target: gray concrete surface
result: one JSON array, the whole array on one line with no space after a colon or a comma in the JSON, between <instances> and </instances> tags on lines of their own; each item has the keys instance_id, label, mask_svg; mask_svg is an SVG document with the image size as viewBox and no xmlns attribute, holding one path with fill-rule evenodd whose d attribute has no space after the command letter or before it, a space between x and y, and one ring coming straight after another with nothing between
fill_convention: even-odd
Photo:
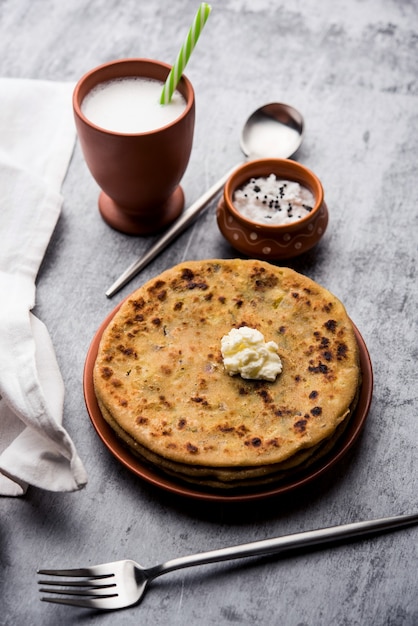
<instances>
[{"instance_id":1,"label":"gray concrete surface","mask_svg":"<svg viewBox=\"0 0 418 626\"><path fill-rule=\"evenodd\" d=\"M98 190L86 167L77 144L65 183L63 211L38 278L36 314L46 323L51 333L66 385L65 423L87 468L90 482L82 492L56 495L31 488L22 499L2 499L0 506L0 624L7 626L73 624L215 625L310 626L413 626L418 623L417 563L418 528L304 554L183 570L156 581L142 605L114 614L94 614L39 603L35 572L38 567L91 564L128 557L149 565L184 554L343 522L417 511L418 401L418 291L417 287L418 205L417 167L418 159L418 5L408 0L294 0L213 0L213 12L186 71L196 90L197 116L193 153L182 183L189 205L240 158L239 131L248 114L260 104L277 100L297 106L306 118L306 136L297 158L321 177L330 214L330 225L320 247L290 265L324 285L341 298L369 348L375 374L374 398L364 433L351 455L309 489L245 507L200 503L171 496L139 480L108 454L91 426L83 400L82 373L88 346L104 316L130 291L169 266L186 259L236 256L217 230L214 201L200 219L113 300L103 294L117 276L152 242L153 238L129 238L106 227L96 208ZM76 81L88 69L108 60L130 56L151 57L172 63L198 3L190 1L136 0L0 1L0 76Z\"/></svg>"}]
</instances>

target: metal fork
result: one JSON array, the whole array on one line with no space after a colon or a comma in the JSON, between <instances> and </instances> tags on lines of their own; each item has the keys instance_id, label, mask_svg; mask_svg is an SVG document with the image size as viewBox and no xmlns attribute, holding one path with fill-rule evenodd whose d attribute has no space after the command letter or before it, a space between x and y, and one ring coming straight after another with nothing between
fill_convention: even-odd
<instances>
[{"instance_id":1,"label":"metal fork","mask_svg":"<svg viewBox=\"0 0 418 626\"><path fill-rule=\"evenodd\" d=\"M144 595L150 582L157 577L172 571L193 566L259 555L275 554L297 548L319 545L352 538L358 538L377 533L401 528L418 523L418 514L410 514L352 523L283 536L187 556L171 560L150 568L145 568L131 560L123 560L80 569L67 569L57 570L45 569L39 570L38 574L43 575L72 578L64 581L59 579L38 581L40 585L48 585L40 587L40 592L54 594L56 596L41 596L43 601L94 609L109 610L118 609L138 603Z\"/></svg>"}]
</instances>

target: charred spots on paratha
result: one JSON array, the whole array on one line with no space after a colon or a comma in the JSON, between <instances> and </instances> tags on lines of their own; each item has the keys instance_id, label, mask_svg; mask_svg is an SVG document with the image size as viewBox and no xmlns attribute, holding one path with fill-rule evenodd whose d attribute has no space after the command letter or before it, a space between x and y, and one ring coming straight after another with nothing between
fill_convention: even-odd
<instances>
[{"instance_id":1,"label":"charred spots on paratha","mask_svg":"<svg viewBox=\"0 0 418 626\"><path fill-rule=\"evenodd\" d=\"M252 324L244 319L237 323L232 326L235 328L240 328L247 327L254 328L257 326L253 324Z\"/></svg>"},{"instance_id":2,"label":"charred spots on paratha","mask_svg":"<svg viewBox=\"0 0 418 626\"><path fill-rule=\"evenodd\" d=\"M265 404L270 404L273 402L273 398L270 392L264 387L257 391L258 394L261 398Z\"/></svg>"},{"instance_id":3,"label":"charred spots on paratha","mask_svg":"<svg viewBox=\"0 0 418 626\"><path fill-rule=\"evenodd\" d=\"M197 289L205 290L209 288L209 286L206 281L200 278L201 277L196 278L196 274L190 269L186 268L183 271L181 276L183 281L186 283L186 288L190 290Z\"/></svg>"},{"instance_id":4,"label":"charred spots on paratha","mask_svg":"<svg viewBox=\"0 0 418 626\"><path fill-rule=\"evenodd\" d=\"M277 449L281 447L281 443L279 437L274 437L268 440L264 440L258 436L254 436L244 441L244 445L248 448L253 448L251 449L257 450L258 453L262 453L262 452L272 448Z\"/></svg>"},{"instance_id":5,"label":"charred spots on paratha","mask_svg":"<svg viewBox=\"0 0 418 626\"><path fill-rule=\"evenodd\" d=\"M105 366L100 369L101 376L104 380L108 380L112 377L113 373L113 369L107 366Z\"/></svg>"},{"instance_id":6,"label":"charred spots on paratha","mask_svg":"<svg viewBox=\"0 0 418 626\"><path fill-rule=\"evenodd\" d=\"M259 437L255 436L250 439L245 441L244 444L249 447L258 448L260 448L262 445L262 439Z\"/></svg>"},{"instance_id":7,"label":"charred spots on paratha","mask_svg":"<svg viewBox=\"0 0 418 626\"><path fill-rule=\"evenodd\" d=\"M180 275L175 276L169 283L169 287L173 292L194 290L196 289L206 291L209 287L208 282L191 269L192 268L184 267L181 270Z\"/></svg>"},{"instance_id":8,"label":"charred spots on paratha","mask_svg":"<svg viewBox=\"0 0 418 626\"><path fill-rule=\"evenodd\" d=\"M320 406L316 406L312 408L310 412L314 417L317 417L321 415L322 413L322 409Z\"/></svg>"},{"instance_id":9,"label":"charred spots on paratha","mask_svg":"<svg viewBox=\"0 0 418 626\"><path fill-rule=\"evenodd\" d=\"M296 433L303 434L306 432L306 428L309 421L305 418L300 418L294 423L293 427Z\"/></svg>"},{"instance_id":10,"label":"charred spots on paratha","mask_svg":"<svg viewBox=\"0 0 418 626\"><path fill-rule=\"evenodd\" d=\"M142 297L137 297L139 298L129 300L129 303L135 311L137 311L142 310L145 306L145 299Z\"/></svg>"},{"instance_id":11,"label":"charred spots on paratha","mask_svg":"<svg viewBox=\"0 0 418 626\"><path fill-rule=\"evenodd\" d=\"M324 323L324 327L329 331L332 333L335 333L337 326L337 322L331 318Z\"/></svg>"},{"instance_id":12,"label":"charred spots on paratha","mask_svg":"<svg viewBox=\"0 0 418 626\"><path fill-rule=\"evenodd\" d=\"M156 299L162 302L167 299L167 294L166 281L158 279L148 287L147 291L151 299Z\"/></svg>"},{"instance_id":13,"label":"charred spots on paratha","mask_svg":"<svg viewBox=\"0 0 418 626\"><path fill-rule=\"evenodd\" d=\"M349 348L346 342L342 340L332 340L318 331L314 331L314 336L320 356L325 362L330 363L335 360L340 361L347 359L348 357ZM324 325L330 332L335 333L336 327L336 323L332 320L328 320ZM315 351L315 346L310 346L306 354L311 354ZM343 329L340 329L337 334L340 337L344 337L345 334Z\"/></svg>"},{"instance_id":14,"label":"charred spots on paratha","mask_svg":"<svg viewBox=\"0 0 418 626\"><path fill-rule=\"evenodd\" d=\"M265 267L261 266L254 265L252 269L252 273L250 275L250 279L253 283L253 287L255 291L265 291L273 288L277 286L279 280L275 273L268 271Z\"/></svg>"},{"instance_id":15,"label":"charred spots on paratha","mask_svg":"<svg viewBox=\"0 0 418 626\"><path fill-rule=\"evenodd\" d=\"M193 455L198 454L199 450L199 448L195 445L190 442L189 441L186 445L186 448L187 452Z\"/></svg>"},{"instance_id":16,"label":"charred spots on paratha","mask_svg":"<svg viewBox=\"0 0 418 626\"><path fill-rule=\"evenodd\" d=\"M193 280L195 275L193 271L189 268L183 268L181 273L181 277L183 281L189 282Z\"/></svg>"},{"instance_id":17,"label":"charred spots on paratha","mask_svg":"<svg viewBox=\"0 0 418 626\"><path fill-rule=\"evenodd\" d=\"M314 390L312 390L309 395L309 399L315 399L317 398L319 394L318 395L318 391Z\"/></svg>"},{"instance_id":18,"label":"charred spots on paratha","mask_svg":"<svg viewBox=\"0 0 418 626\"><path fill-rule=\"evenodd\" d=\"M161 394L159 397L159 400L162 406L169 409L172 407L172 403L168 401L165 395Z\"/></svg>"},{"instance_id":19,"label":"charred spots on paratha","mask_svg":"<svg viewBox=\"0 0 418 626\"><path fill-rule=\"evenodd\" d=\"M187 288L190 290L198 289L201 290L205 290L209 288L209 285L204 281L192 281L187 284Z\"/></svg>"},{"instance_id":20,"label":"charred spots on paratha","mask_svg":"<svg viewBox=\"0 0 418 626\"><path fill-rule=\"evenodd\" d=\"M133 357L131 358L137 359L138 357L137 353L133 347L131 346L126 346L120 343L117 347L118 351L128 358Z\"/></svg>"},{"instance_id":21,"label":"charred spots on paratha","mask_svg":"<svg viewBox=\"0 0 418 626\"><path fill-rule=\"evenodd\" d=\"M193 396L189 399L193 402L202 406L206 406L205 407L209 406L209 404L206 398L202 396Z\"/></svg>"},{"instance_id":22,"label":"charred spots on paratha","mask_svg":"<svg viewBox=\"0 0 418 626\"><path fill-rule=\"evenodd\" d=\"M246 436L250 431L248 427L243 424L238 425L240 426L235 426L227 421L216 426L215 430L228 435L234 434L239 438Z\"/></svg>"},{"instance_id":23,"label":"charred spots on paratha","mask_svg":"<svg viewBox=\"0 0 418 626\"><path fill-rule=\"evenodd\" d=\"M315 365L313 359L312 361L311 359L309 367L308 365L308 371L315 374L322 374L327 375L329 372L329 367L325 364L320 361L317 365Z\"/></svg>"},{"instance_id":24,"label":"charred spots on paratha","mask_svg":"<svg viewBox=\"0 0 418 626\"><path fill-rule=\"evenodd\" d=\"M337 346L337 359L340 360L346 359L348 356L348 347L346 343L338 343Z\"/></svg>"},{"instance_id":25,"label":"charred spots on paratha","mask_svg":"<svg viewBox=\"0 0 418 626\"><path fill-rule=\"evenodd\" d=\"M291 409L284 407L275 407L277 406L273 407L275 417L287 417L293 414L293 412Z\"/></svg>"},{"instance_id":26,"label":"charred spots on paratha","mask_svg":"<svg viewBox=\"0 0 418 626\"><path fill-rule=\"evenodd\" d=\"M149 285L147 289L147 290L150 294L154 294L159 292L166 285L166 281L165 281L161 279L157 279Z\"/></svg>"},{"instance_id":27,"label":"charred spots on paratha","mask_svg":"<svg viewBox=\"0 0 418 626\"><path fill-rule=\"evenodd\" d=\"M235 431L235 427L227 423L223 423L225 424L219 424L217 427L218 430L223 433L231 433Z\"/></svg>"}]
</instances>

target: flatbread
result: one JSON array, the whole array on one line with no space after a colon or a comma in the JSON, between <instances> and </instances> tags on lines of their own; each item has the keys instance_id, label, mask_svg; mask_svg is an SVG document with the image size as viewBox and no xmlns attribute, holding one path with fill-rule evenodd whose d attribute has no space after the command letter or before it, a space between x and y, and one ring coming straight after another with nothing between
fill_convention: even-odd
<instances>
[{"instance_id":1,"label":"flatbread","mask_svg":"<svg viewBox=\"0 0 418 626\"><path fill-rule=\"evenodd\" d=\"M356 403L360 382L359 354L353 327L342 303L324 287L288 268L280 268L261 261L233 259L186 262L167 270L141 287L126 299L103 333L93 373L95 392L103 417L134 453L161 470L185 480L219 487L253 484L276 480L316 459L330 449L349 420ZM259 329L267 341L276 341L284 369L274 382L245 380L238 376L231 377L225 370L220 349L220 339L232 329L243 326Z\"/></svg>"}]
</instances>

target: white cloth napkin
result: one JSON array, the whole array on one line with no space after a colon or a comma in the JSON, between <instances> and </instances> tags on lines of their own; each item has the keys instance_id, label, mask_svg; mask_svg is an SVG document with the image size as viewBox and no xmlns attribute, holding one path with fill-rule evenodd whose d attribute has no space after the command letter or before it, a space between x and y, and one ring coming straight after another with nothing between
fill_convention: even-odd
<instances>
[{"instance_id":1,"label":"white cloth napkin","mask_svg":"<svg viewBox=\"0 0 418 626\"><path fill-rule=\"evenodd\" d=\"M52 491L73 491L85 486L87 479L83 465L67 432L62 426L64 387L51 339L44 324L30 312L35 304L35 280L62 206L61 186L67 170L75 142L75 128L72 115L71 98L74 84L0 77L0 495L13 496L24 495L29 484Z\"/></svg>"}]
</instances>

